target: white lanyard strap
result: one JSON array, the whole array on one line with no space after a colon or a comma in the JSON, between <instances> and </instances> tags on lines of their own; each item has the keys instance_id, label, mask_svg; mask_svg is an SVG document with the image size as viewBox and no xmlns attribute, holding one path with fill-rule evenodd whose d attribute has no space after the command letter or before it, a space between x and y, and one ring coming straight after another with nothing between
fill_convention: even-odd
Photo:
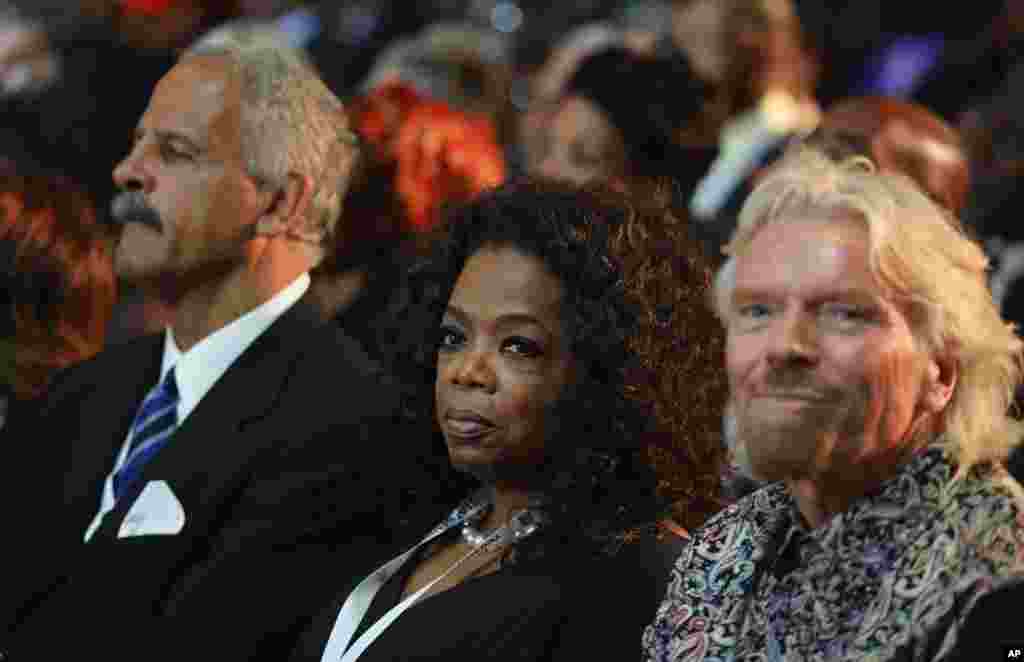
<instances>
[{"instance_id":1,"label":"white lanyard strap","mask_svg":"<svg viewBox=\"0 0 1024 662\"><path fill-rule=\"evenodd\" d=\"M504 538L504 531L496 530L488 538L486 543L478 547L474 547L451 566L446 571L387 612L362 634L345 653L340 662L355 662L368 647L378 638L380 634L406 610L411 607L433 587L439 582L445 579L464 563L484 550L492 548L493 544L500 541Z\"/></svg>"},{"instance_id":2,"label":"white lanyard strap","mask_svg":"<svg viewBox=\"0 0 1024 662\"><path fill-rule=\"evenodd\" d=\"M322 657L322 662L335 661L341 659L356 630L369 608L376 594L410 557L427 542L434 539L437 535L431 534L406 553L402 554L383 565L364 579L348 597L342 607L336 620Z\"/></svg>"},{"instance_id":3,"label":"white lanyard strap","mask_svg":"<svg viewBox=\"0 0 1024 662\"><path fill-rule=\"evenodd\" d=\"M347 598L339 613L321 658L322 662L335 662L341 659L349 645L354 634L379 591L418 550L444 533L478 515L488 507L487 503L474 503L468 500L469 506L457 508L443 523L439 525L411 549L381 566L362 581ZM410 597L419 597L419 593ZM366 645L372 642L372 638ZM391 618L388 623L395 619Z\"/></svg>"}]
</instances>

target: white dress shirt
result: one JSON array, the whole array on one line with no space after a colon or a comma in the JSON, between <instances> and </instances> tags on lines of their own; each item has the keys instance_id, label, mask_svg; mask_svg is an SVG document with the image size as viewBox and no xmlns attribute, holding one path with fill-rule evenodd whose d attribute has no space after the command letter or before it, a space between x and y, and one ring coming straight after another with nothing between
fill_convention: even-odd
<instances>
[{"instance_id":1,"label":"white dress shirt","mask_svg":"<svg viewBox=\"0 0 1024 662\"><path fill-rule=\"evenodd\" d=\"M303 296L310 286L310 276L304 273L268 301L204 338L183 354L177 346L170 327L166 328L162 362L158 383L162 382L171 368L175 368L175 379L178 391L177 419L179 427L214 385L248 347ZM99 509L83 537L87 543L101 524L104 517L115 505L112 481L114 475L123 466L131 446L132 434L130 429L113 468L105 481Z\"/></svg>"}]
</instances>

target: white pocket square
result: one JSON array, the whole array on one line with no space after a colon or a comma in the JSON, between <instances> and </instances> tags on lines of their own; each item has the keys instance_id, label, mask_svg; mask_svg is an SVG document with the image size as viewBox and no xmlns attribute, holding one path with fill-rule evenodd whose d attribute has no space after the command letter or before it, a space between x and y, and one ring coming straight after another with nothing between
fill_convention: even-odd
<instances>
[{"instance_id":1,"label":"white pocket square","mask_svg":"<svg viewBox=\"0 0 1024 662\"><path fill-rule=\"evenodd\" d=\"M121 538L148 535L176 535L183 529L186 520L184 509L166 481L158 480L147 483L129 510L121 524L117 537Z\"/></svg>"}]
</instances>

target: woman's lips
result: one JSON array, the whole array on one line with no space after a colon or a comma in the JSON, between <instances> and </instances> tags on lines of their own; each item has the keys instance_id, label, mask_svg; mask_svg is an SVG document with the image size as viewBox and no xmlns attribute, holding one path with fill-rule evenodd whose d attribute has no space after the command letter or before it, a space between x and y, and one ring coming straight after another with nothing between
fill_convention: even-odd
<instances>
[{"instance_id":1,"label":"woman's lips","mask_svg":"<svg viewBox=\"0 0 1024 662\"><path fill-rule=\"evenodd\" d=\"M470 439L482 436L494 429L496 427L490 421L473 411L454 410L449 412L445 419L445 426L450 434L463 438Z\"/></svg>"},{"instance_id":2,"label":"woman's lips","mask_svg":"<svg viewBox=\"0 0 1024 662\"><path fill-rule=\"evenodd\" d=\"M449 431L460 437L469 438L474 438L482 436L493 429L493 426L473 420L447 419L447 426Z\"/></svg>"}]
</instances>

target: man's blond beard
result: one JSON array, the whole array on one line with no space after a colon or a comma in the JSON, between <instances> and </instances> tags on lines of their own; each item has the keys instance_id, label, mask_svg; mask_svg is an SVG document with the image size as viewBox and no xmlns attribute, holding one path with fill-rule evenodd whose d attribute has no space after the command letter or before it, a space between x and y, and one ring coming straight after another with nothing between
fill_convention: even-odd
<instances>
[{"instance_id":1,"label":"man's blond beard","mask_svg":"<svg viewBox=\"0 0 1024 662\"><path fill-rule=\"evenodd\" d=\"M849 402L839 407L811 408L810 416L796 424L762 425L757 429L746 412L736 415L736 407L730 407L727 415L735 415L736 437L733 450L733 461L741 472L754 479L764 481L793 480L816 477L835 463L838 453L858 453L864 442L854 440L865 435L866 394L861 394L855 402ZM754 445L758 450L752 452L750 439L757 439Z\"/></svg>"}]
</instances>

